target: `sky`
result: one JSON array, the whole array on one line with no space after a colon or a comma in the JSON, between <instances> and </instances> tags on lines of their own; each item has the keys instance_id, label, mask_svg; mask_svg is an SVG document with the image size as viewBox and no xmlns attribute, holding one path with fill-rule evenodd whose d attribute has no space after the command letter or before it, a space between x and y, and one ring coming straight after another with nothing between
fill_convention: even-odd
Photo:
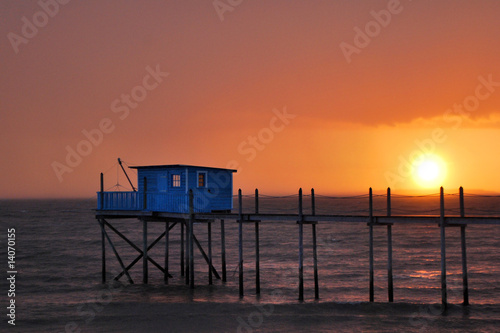
<instances>
[{"instance_id":1,"label":"sky","mask_svg":"<svg viewBox=\"0 0 500 333\"><path fill-rule=\"evenodd\" d=\"M115 167L118 156L129 165L187 164L235 168L234 187L250 194L256 187L264 194L293 194L300 188L315 188L316 193L366 193L369 187L380 191L436 193L442 185L446 192L457 192L459 185L470 191L500 191L500 24L500 2L493 0L465 1L396 0L384 1L213 0L159 1L39 0L41 1L0 1L0 157L0 198L92 197L99 188L99 173L104 171L106 187L128 183ZM427 163L428 172L419 165Z\"/></svg>"}]
</instances>

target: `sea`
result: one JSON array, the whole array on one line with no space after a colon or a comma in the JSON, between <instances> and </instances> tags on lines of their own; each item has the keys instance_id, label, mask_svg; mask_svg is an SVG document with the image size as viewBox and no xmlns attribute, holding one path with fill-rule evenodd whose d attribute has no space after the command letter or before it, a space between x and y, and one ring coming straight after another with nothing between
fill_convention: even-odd
<instances>
[{"instance_id":1,"label":"sea","mask_svg":"<svg viewBox=\"0 0 500 333\"><path fill-rule=\"evenodd\" d=\"M460 227L446 227L447 292L449 305L445 310L441 305L440 227L432 224L394 224L392 230L394 303L388 303L387 226L374 226L374 302L369 302L369 228L363 219L359 222L320 223L316 226L319 299L315 299L312 238L312 225L304 225L304 302L298 301L298 225L293 221L260 222L260 295L256 295L255 225L251 222L243 225L244 298L239 298L238 279L238 224L231 220L225 220L227 283L213 276L213 284L209 285L208 267L199 251L195 251L195 289L189 289L181 272L180 247L180 224L170 230L168 264L171 277L165 285L163 273L152 264L148 264L149 284L142 284L142 259L129 270L133 285L124 275L117 281L112 280L122 269L110 244L106 244L106 284L101 282L102 255L100 226L95 218L96 198L86 199L0 200L0 265L3 277L0 286L1 332L343 332L500 332L500 225L468 225L466 231L469 306L463 306L463 285ZM368 199L366 195L340 197L315 195L315 214L368 215ZM439 195L432 194L425 196L391 196L391 215L439 215ZM500 216L500 196L465 195L465 216ZM298 196L259 196L259 212L297 214ZM138 247L142 249L142 224L136 218L107 221ZM140 253L107 227L107 232L122 262L128 266ZM215 220L211 226L213 266L222 275L220 220ZM165 241L162 237L148 254L161 266L165 265ZM208 251L208 223L195 223L194 232L204 250ZM147 243L152 244L165 230L165 222L149 222ZM458 194L446 194L445 199L446 215L460 214ZM374 215L386 215L387 196L380 194L373 197ZM243 212L255 212L254 196L243 196ZM303 195L303 214L311 214L311 195Z\"/></svg>"}]
</instances>

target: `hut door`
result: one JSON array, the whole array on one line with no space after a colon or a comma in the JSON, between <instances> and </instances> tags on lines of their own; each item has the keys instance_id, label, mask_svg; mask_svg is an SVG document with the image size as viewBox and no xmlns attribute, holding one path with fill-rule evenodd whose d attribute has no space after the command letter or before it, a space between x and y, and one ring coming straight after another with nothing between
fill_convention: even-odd
<instances>
[{"instance_id":1,"label":"hut door","mask_svg":"<svg viewBox=\"0 0 500 333\"><path fill-rule=\"evenodd\" d=\"M163 193L167 192L168 183L167 179L167 175L159 175L158 184L158 188L159 192L163 192Z\"/></svg>"}]
</instances>

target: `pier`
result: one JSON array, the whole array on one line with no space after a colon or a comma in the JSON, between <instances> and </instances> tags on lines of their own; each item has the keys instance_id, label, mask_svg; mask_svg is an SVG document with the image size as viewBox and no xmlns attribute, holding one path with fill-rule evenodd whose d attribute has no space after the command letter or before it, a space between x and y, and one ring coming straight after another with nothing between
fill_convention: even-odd
<instances>
[{"instance_id":1,"label":"pier","mask_svg":"<svg viewBox=\"0 0 500 333\"><path fill-rule=\"evenodd\" d=\"M244 274L245 270L243 246L243 239L251 238L254 242L255 258L255 291L257 295L261 293L260 268L260 253L262 249L259 240L260 224L265 223L283 222L297 225L297 243L298 255L297 262L298 300L304 301L304 232L311 232L312 238L314 297L320 299L318 268L322 259L317 256L317 234L321 232L321 226L329 224L346 223L359 225L360 232L366 232L370 255L366 259L369 263L369 293L366 299L373 303L375 298L374 281L374 231L385 229L387 240L387 302L394 302L393 257L393 226L404 224L424 224L433 226L440 232L440 254L441 270L440 275L441 303L445 310L447 306L446 233L447 228L460 228L463 305L469 305L469 292L467 262L466 229L467 225L500 225L500 216L488 216L466 215L466 196L462 187L453 195L457 202L457 207L452 213L446 214L444 189L440 188L439 194L428 199L436 201L437 212L431 215L413 214L398 215L394 213L397 209L392 199L402 197L393 195L388 187L387 193L374 195L371 187L366 195L347 197L332 197L317 195L313 188L307 195L300 189L296 195L286 197L287 202L296 201L296 211L287 213L279 212L267 212L262 206L261 195L257 189L244 196L240 188L234 199L238 208L221 212L203 212L198 203L205 201L197 196L193 190L189 190L184 200L186 209L182 212L174 212L151 210L148 206L154 194L134 192L105 192L102 186L98 198L98 208L94 214L101 228L102 238L102 282L106 283L106 243L110 247L120 266L122 271L112 279L118 280L124 276L130 283L134 282L128 271L142 259L142 283L148 283L149 266L153 265L164 274L164 282L168 284L171 277L169 253L169 234L173 227L180 228L180 272L189 288L195 288L194 252L199 251L203 257L207 268L209 285L213 283L213 277L227 282L226 251L236 251L226 246L225 222L231 221L238 223L238 275L239 297L245 297ZM366 200L366 214L348 214L318 213L332 208L320 206L319 200L323 202L330 198L355 198L359 200ZM111 224L111 220L132 218L142 223L142 246L137 246ZM137 253L137 257L129 264L124 263L109 236L110 230L130 245ZM218 225L220 229L220 272L213 266L212 235L212 225ZM163 266L148 256L148 252L164 238L165 254ZM165 231L152 242L148 243L148 223L165 223ZM194 231L194 223L206 225L208 250L203 248ZM385 201L384 209L374 209L374 198ZM243 225L253 225L251 234ZM112 209L116 202L120 202L119 209ZM113 203L107 202L111 197L115 198ZM126 209L129 203L133 209Z\"/></svg>"}]
</instances>

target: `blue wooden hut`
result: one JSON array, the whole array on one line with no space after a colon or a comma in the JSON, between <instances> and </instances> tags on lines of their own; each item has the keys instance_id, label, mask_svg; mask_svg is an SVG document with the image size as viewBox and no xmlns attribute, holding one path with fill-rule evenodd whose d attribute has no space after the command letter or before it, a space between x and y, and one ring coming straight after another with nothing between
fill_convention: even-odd
<instances>
[{"instance_id":1,"label":"blue wooden hut","mask_svg":"<svg viewBox=\"0 0 500 333\"><path fill-rule=\"evenodd\" d=\"M136 166L130 167L137 170L138 180L138 190L131 192L120 191L116 192L98 192L98 210L134 210L179 213L189 213L189 191L192 190L194 195L194 212L229 212L233 207L233 173L237 170L220 168L176 164L174 165L160 165Z\"/></svg>"}]
</instances>

